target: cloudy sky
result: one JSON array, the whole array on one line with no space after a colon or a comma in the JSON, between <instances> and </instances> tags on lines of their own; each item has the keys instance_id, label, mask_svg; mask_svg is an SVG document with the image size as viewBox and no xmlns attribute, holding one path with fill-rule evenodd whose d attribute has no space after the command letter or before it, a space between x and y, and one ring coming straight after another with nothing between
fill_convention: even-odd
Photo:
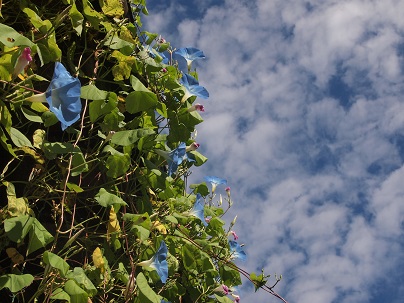
<instances>
[{"instance_id":1,"label":"cloudy sky","mask_svg":"<svg viewBox=\"0 0 404 303\"><path fill-rule=\"evenodd\" d=\"M238 264L249 271L283 274L284 279L275 289L291 303L402 303L404 295L404 24L404 0L314 0L310 1L290 0L173 0L169 1L147 0L150 17L144 19L145 30L161 33L174 47L196 47L204 51L207 58L196 62L200 83L210 92L210 98L203 102L207 111L201 114L205 120L198 128L197 142L201 144L200 151L210 159L205 165L194 170L190 180L194 183L201 183L204 175L214 175L227 179L235 202L229 220L238 213L235 230L244 244L249 260ZM263 291L254 292L250 283L240 290L242 302L278 302Z\"/></svg>"}]
</instances>

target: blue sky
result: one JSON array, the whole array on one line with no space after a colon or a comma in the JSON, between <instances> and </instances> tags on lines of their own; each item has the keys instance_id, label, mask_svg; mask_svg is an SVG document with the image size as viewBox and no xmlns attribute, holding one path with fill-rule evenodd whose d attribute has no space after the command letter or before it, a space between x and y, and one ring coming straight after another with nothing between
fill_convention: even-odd
<instances>
[{"instance_id":1,"label":"blue sky","mask_svg":"<svg viewBox=\"0 0 404 303\"><path fill-rule=\"evenodd\" d=\"M198 127L197 141L201 144L200 151L209 158L207 164L193 171L191 182L202 183L204 175L215 175L228 180L235 204L228 218L238 215L236 230L248 254L248 261L239 265L250 271L283 274L284 278L276 290L290 302L309 303L401 303L404 295L404 80L404 2L396 0L373 1L367 0L334 1L264 0L238 1L167 1L147 0L150 17L144 19L145 29L159 33L175 47L196 47L204 51L206 59L195 62L201 84L209 90L210 99L197 101L204 104L206 112L202 114L205 122ZM255 292L247 283L241 290L242 302L277 302L262 291Z\"/></svg>"}]
</instances>

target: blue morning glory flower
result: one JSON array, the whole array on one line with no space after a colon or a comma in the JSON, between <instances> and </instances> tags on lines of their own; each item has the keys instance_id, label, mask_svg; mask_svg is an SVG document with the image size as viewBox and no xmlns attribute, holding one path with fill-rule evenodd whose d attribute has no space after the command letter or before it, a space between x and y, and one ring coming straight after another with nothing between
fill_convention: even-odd
<instances>
[{"instance_id":1,"label":"blue morning glory flower","mask_svg":"<svg viewBox=\"0 0 404 303\"><path fill-rule=\"evenodd\" d=\"M159 248L155 254L152 258L146 261L142 261L136 265L150 267L155 269L160 277L161 281L165 284L168 277L168 269L167 256L168 250L166 245L164 241L162 241Z\"/></svg>"},{"instance_id":2,"label":"blue morning glory flower","mask_svg":"<svg viewBox=\"0 0 404 303\"><path fill-rule=\"evenodd\" d=\"M212 195L215 192L217 185L223 184L225 185L227 184L227 180L223 179L213 176L205 176L205 181L210 182L212 186L212 191L211 189Z\"/></svg>"},{"instance_id":3,"label":"blue morning glory flower","mask_svg":"<svg viewBox=\"0 0 404 303\"><path fill-rule=\"evenodd\" d=\"M196 161L195 160L192 154L188 153L189 152L195 150L200 146L198 143L194 142L188 146L183 142L181 142L177 148L169 152L156 149L155 152L166 159L168 164L168 175L170 176L177 171L179 165L185 160L192 162Z\"/></svg>"},{"instance_id":4,"label":"blue morning glory flower","mask_svg":"<svg viewBox=\"0 0 404 303\"><path fill-rule=\"evenodd\" d=\"M181 48L173 53L182 57L186 60L187 64L188 70L190 70L192 62L197 59L204 59L205 57L204 53L200 50L196 48L191 47L187 48Z\"/></svg>"},{"instance_id":5,"label":"blue morning glory flower","mask_svg":"<svg viewBox=\"0 0 404 303\"><path fill-rule=\"evenodd\" d=\"M168 153L168 159L167 157L168 167L168 175L170 176L177 171L178 166L182 163L186 154L186 145L183 141L177 148Z\"/></svg>"},{"instance_id":6,"label":"blue morning glory flower","mask_svg":"<svg viewBox=\"0 0 404 303\"><path fill-rule=\"evenodd\" d=\"M81 90L81 84L79 80L71 76L62 63L56 62L55 64L54 73L50 84L45 93L36 94L26 98L26 101L35 102L46 102L49 104L49 108L55 115L61 123L62 130L65 130L69 126L79 120L82 107L80 98Z\"/></svg>"},{"instance_id":7,"label":"blue morning glory flower","mask_svg":"<svg viewBox=\"0 0 404 303\"><path fill-rule=\"evenodd\" d=\"M79 80L71 76L62 63L56 61L53 77L45 95L51 111L53 112L61 123L62 130L64 130L75 122L80 118L80 114L82 107L80 98L81 88L81 84Z\"/></svg>"},{"instance_id":8,"label":"blue morning glory flower","mask_svg":"<svg viewBox=\"0 0 404 303\"><path fill-rule=\"evenodd\" d=\"M243 250L239 243L235 241L231 240L229 240L230 249L232 253L231 259L235 259L237 258L243 261L246 261L247 257L246 253Z\"/></svg>"},{"instance_id":9,"label":"blue morning glory flower","mask_svg":"<svg viewBox=\"0 0 404 303\"><path fill-rule=\"evenodd\" d=\"M179 81L181 85L183 85L185 89L185 93L181 101L181 102L185 102L188 98L192 96L196 96L201 98L206 99L210 96L208 92L204 87L200 86L198 81L195 78L188 74L184 74Z\"/></svg>"},{"instance_id":10,"label":"blue morning glory flower","mask_svg":"<svg viewBox=\"0 0 404 303\"><path fill-rule=\"evenodd\" d=\"M200 219L204 225L205 226L207 226L208 225L205 220L204 211L204 204L202 201L203 198L202 197L200 193L198 193L196 199L196 201L191 211L190 210L190 214Z\"/></svg>"}]
</instances>

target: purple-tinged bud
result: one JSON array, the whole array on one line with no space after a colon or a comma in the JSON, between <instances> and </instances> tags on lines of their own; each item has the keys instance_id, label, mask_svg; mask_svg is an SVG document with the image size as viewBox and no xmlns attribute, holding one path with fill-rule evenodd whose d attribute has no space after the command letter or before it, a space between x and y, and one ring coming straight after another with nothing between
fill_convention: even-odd
<instances>
[{"instance_id":1,"label":"purple-tinged bud","mask_svg":"<svg viewBox=\"0 0 404 303\"><path fill-rule=\"evenodd\" d=\"M31 50L29 47L25 47L18 59L13 72L13 78L17 77L25 68L28 64L32 61Z\"/></svg>"},{"instance_id":2,"label":"purple-tinged bud","mask_svg":"<svg viewBox=\"0 0 404 303\"><path fill-rule=\"evenodd\" d=\"M188 112L197 111L205 112L203 111L205 111L204 106L198 103L193 105L189 108L188 107Z\"/></svg>"},{"instance_id":3,"label":"purple-tinged bud","mask_svg":"<svg viewBox=\"0 0 404 303\"><path fill-rule=\"evenodd\" d=\"M200 144L199 144L195 142L193 142L193 143L186 147L186 152L193 151L199 148Z\"/></svg>"}]
</instances>

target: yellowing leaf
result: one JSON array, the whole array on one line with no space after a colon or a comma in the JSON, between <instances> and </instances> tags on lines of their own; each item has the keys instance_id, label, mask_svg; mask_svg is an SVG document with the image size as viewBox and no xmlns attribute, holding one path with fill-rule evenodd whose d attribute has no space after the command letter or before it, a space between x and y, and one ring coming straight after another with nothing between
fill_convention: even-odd
<instances>
[{"instance_id":1,"label":"yellowing leaf","mask_svg":"<svg viewBox=\"0 0 404 303\"><path fill-rule=\"evenodd\" d=\"M8 248L7 247L6 252L8 256L12 261L15 264L20 264L24 262L24 257L14 248Z\"/></svg>"},{"instance_id":2,"label":"yellowing leaf","mask_svg":"<svg viewBox=\"0 0 404 303\"><path fill-rule=\"evenodd\" d=\"M112 72L115 81L120 81L129 78L131 73L132 67L135 63L136 61L135 57L131 56L127 56L115 50L110 56L118 60L118 64L112 67Z\"/></svg>"},{"instance_id":3,"label":"yellowing leaf","mask_svg":"<svg viewBox=\"0 0 404 303\"><path fill-rule=\"evenodd\" d=\"M166 228L163 224L158 221L154 221L156 222L153 222L153 228L158 230L161 234L167 234L167 232Z\"/></svg>"},{"instance_id":4,"label":"yellowing leaf","mask_svg":"<svg viewBox=\"0 0 404 303\"><path fill-rule=\"evenodd\" d=\"M115 17L119 17L123 15L124 13L124 11L122 3L124 1L116 0L101 0L101 7L103 12L108 16Z\"/></svg>"},{"instance_id":5,"label":"yellowing leaf","mask_svg":"<svg viewBox=\"0 0 404 303\"><path fill-rule=\"evenodd\" d=\"M104 273L105 271L105 264L101 250L98 246L94 251L92 256L94 265L95 267L100 269L101 273Z\"/></svg>"},{"instance_id":6,"label":"yellowing leaf","mask_svg":"<svg viewBox=\"0 0 404 303\"><path fill-rule=\"evenodd\" d=\"M107 240L109 241L111 234L114 233L120 232L121 229L118 221L117 216L115 212L114 207L111 207L109 217L109 219L107 231Z\"/></svg>"}]
</instances>

